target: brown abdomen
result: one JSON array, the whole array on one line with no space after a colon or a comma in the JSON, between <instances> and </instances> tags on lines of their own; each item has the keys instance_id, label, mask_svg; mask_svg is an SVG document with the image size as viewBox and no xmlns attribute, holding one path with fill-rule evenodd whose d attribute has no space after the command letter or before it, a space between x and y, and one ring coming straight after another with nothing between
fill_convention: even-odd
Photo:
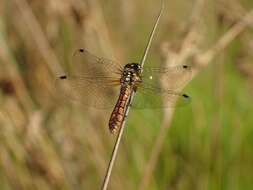
<instances>
[{"instance_id":1,"label":"brown abdomen","mask_svg":"<svg viewBox=\"0 0 253 190\"><path fill-rule=\"evenodd\" d=\"M116 104L110 118L109 123L109 128L111 132L111 133L115 134L117 131L117 130L121 125L123 121L125 112L125 107L129 96L131 91L130 92L130 88L124 87L122 87L120 91L120 94Z\"/></svg>"}]
</instances>

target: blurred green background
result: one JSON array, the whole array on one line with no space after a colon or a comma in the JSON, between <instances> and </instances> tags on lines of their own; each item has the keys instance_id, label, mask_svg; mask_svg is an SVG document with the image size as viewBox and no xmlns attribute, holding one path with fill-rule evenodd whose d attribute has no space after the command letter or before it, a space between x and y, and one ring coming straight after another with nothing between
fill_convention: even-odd
<instances>
[{"instance_id":1,"label":"blurred green background","mask_svg":"<svg viewBox=\"0 0 253 190\"><path fill-rule=\"evenodd\" d=\"M43 0L0 0L0 172L0 190L14 190L96 189L100 188L115 138L109 133L107 125L111 110L98 110L75 105L60 99L54 87L54 79L68 69L72 54L77 48L84 47L95 54L125 63L139 60L141 56L149 33L159 9L159 1L151 0ZM151 190L185 190L189 189L200 190L253 190L253 105L252 101L253 87L253 24L231 42L228 47L212 60L208 66L201 69L184 90L192 97L191 105L175 110L172 122L167 124L166 136L162 143L162 149L157 154L158 159L145 188ZM127 126L112 175L109 189L140 189L152 150L163 121L163 110L131 110L127 122ZM200 15L201 31L201 47L203 51L208 49L248 12L253 8L253 0L206 0ZM163 56L161 48L165 43L171 43L170 50L176 53L189 26L189 19L196 1L188 0L170 1L166 0L165 10L147 61L146 65L161 65Z\"/></svg>"}]
</instances>

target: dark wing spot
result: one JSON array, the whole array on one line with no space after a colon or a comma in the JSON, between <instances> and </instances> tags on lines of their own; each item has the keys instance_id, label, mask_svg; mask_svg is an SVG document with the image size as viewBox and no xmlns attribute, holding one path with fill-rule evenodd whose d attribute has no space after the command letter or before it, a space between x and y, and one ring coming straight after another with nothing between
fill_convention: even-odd
<instances>
[{"instance_id":1,"label":"dark wing spot","mask_svg":"<svg viewBox=\"0 0 253 190\"><path fill-rule=\"evenodd\" d=\"M189 98L189 96L185 94L181 95L186 98Z\"/></svg>"},{"instance_id":2,"label":"dark wing spot","mask_svg":"<svg viewBox=\"0 0 253 190\"><path fill-rule=\"evenodd\" d=\"M183 69L184 67L185 69L189 67L187 65L183 65Z\"/></svg>"},{"instance_id":3,"label":"dark wing spot","mask_svg":"<svg viewBox=\"0 0 253 190\"><path fill-rule=\"evenodd\" d=\"M66 77L68 76L65 75L58 77L63 80L68 78Z\"/></svg>"},{"instance_id":4,"label":"dark wing spot","mask_svg":"<svg viewBox=\"0 0 253 190\"><path fill-rule=\"evenodd\" d=\"M84 49L79 49L79 52L84 52Z\"/></svg>"}]
</instances>

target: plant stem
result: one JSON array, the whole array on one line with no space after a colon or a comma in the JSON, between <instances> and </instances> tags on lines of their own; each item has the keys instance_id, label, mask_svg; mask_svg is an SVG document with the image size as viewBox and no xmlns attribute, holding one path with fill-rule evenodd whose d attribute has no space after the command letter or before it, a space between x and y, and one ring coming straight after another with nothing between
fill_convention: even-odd
<instances>
[{"instance_id":1,"label":"plant stem","mask_svg":"<svg viewBox=\"0 0 253 190\"><path fill-rule=\"evenodd\" d=\"M123 133L125 126L126 118L128 115L131 105L132 102L135 95L135 91L132 91L127 101L126 108L125 106L126 111L125 112L124 119L120 128L119 131L113 150L111 157L106 173L103 183L101 190L106 190L108 186L112 170L117 154L119 146ZM144 53L140 62L141 68L143 68L145 61L151 45L155 32L159 22L161 16L163 11L164 5L164 0L162 0L161 3L161 8L158 16L151 32L149 37L148 42L145 48Z\"/></svg>"}]
</instances>

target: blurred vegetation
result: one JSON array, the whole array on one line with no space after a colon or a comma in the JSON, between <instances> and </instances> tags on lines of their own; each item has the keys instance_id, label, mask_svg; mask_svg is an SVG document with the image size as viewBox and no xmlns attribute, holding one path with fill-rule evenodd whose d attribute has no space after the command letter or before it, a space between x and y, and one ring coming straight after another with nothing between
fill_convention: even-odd
<instances>
[{"instance_id":1,"label":"blurred vegetation","mask_svg":"<svg viewBox=\"0 0 253 190\"><path fill-rule=\"evenodd\" d=\"M74 105L60 99L54 87L54 79L68 69L72 54L76 48L83 47L97 55L117 60L123 63L139 60L155 17L159 9L159 4L154 0L126 1L106 0L1 0L0 5L0 162L0 190L17 189L21 190L78 189L100 189L115 138L109 133L107 125L111 110L97 110ZM201 70L197 76L190 82L184 90L193 97L191 105L176 110L158 161L147 190L169 189L182 190L188 189L201 190L208 189L253 190L253 105L252 101L253 85L253 31L250 27L240 35L209 65ZM110 189L137 189L139 184L162 120L162 111L152 110L131 110L127 122L127 126L110 183ZM203 18L203 48L207 48L218 39L245 14L253 8L253 0L206 0ZM171 42L175 51L188 25L189 18L195 1L189 0L167 1L164 15L147 61L147 65L156 65L161 63L160 45L166 42Z\"/></svg>"}]
</instances>

